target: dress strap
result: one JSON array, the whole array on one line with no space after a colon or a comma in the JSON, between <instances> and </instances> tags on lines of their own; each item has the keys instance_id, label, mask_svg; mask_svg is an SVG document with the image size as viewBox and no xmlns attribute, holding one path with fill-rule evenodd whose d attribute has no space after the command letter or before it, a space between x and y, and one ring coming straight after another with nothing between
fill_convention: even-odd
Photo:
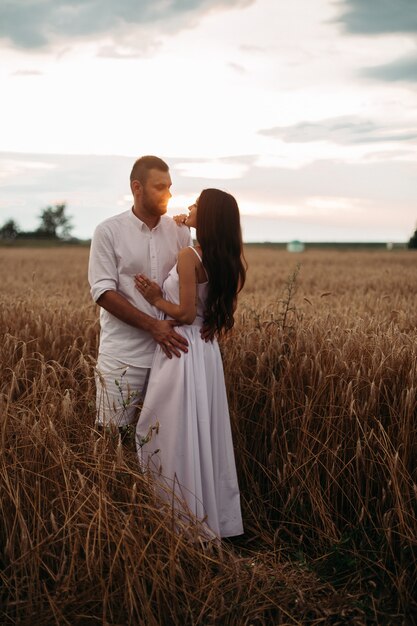
<instances>
[{"instance_id":1,"label":"dress strap","mask_svg":"<svg viewBox=\"0 0 417 626\"><path fill-rule=\"evenodd\" d=\"M200 255L197 251L193 246L188 246L189 248L193 250L193 251L196 255L202 264L202 259Z\"/></svg>"},{"instance_id":2,"label":"dress strap","mask_svg":"<svg viewBox=\"0 0 417 626\"><path fill-rule=\"evenodd\" d=\"M200 255L197 251L193 246L188 246L189 248L193 250L194 254L195 253L199 260L205 273L207 279L208 281L208 275L206 270L203 264L202 259Z\"/></svg>"}]
</instances>

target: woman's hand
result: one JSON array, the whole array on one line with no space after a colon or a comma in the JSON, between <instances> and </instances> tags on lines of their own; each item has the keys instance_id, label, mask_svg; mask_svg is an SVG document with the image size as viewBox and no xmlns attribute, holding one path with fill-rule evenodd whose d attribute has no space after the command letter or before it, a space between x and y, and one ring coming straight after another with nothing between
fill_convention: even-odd
<instances>
[{"instance_id":1,"label":"woman's hand","mask_svg":"<svg viewBox=\"0 0 417 626\"><path fill-rule=\"evenodd\" d=\"M179 227L180 226L186 224L186 221L188 217L188 214L178 214L180 215L173 216L173 219Z\"/></svg>"},{"instance_id":2,"label":"woman's hand","mask_svg":"<svg viewBox=\"0 0 417 626\"><path fill-rule=\"evenodd\" d=\"M137 274L134 278L135 282L135 286L140 292L143 296L150 304L155 305L158 300L162 297L162 291L158 284L149 280L145 275L141 274Z\"/></svg>"},{"instance_id":3,"label":"woman's hand","mask_svg":"<svg viewBox=\"0 0 417 626\"><path fill-rule=\"evenodd\" d=\"M200 330L200 335L202 339L203 340L207 343L208 341L213 342L214 339L216 335L216 331L211 327L208 326L204 324Z\"/></svg>"}]
</instances>

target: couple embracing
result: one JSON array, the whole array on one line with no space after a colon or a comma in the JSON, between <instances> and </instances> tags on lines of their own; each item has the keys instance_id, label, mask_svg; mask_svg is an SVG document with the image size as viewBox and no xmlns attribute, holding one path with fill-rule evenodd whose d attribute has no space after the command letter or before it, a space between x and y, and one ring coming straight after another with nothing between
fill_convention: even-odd
<instances>
[{"instance_id":1,"label":"couple embracing","mask_svg":"<svg viewBox=\"0 0 417 626\"><path fill-rule=\"evenodd\" d=\"M100 429L112 425L122 428L136 421L137 403L144 400L136 428L136 444L141 467L151 473L158 493L173 505L176 513L201 522L207 536L218 538L236 536L243 532L239 493L222 362L216 336L232 328L238 293L245 282L245 266L238 206L233 196L217 189L205 189L189 209L189 214L172 219L166 215L172 181L167 164L156 156L144 156L135 162L129 179L134 201L132 209L105 220L95 230L90 252L89 279L93 298L100 306L100 342L97 366L97 422ZM193 246L189 227L196 228L197 244Z\"/></svg>"}]
</instances>

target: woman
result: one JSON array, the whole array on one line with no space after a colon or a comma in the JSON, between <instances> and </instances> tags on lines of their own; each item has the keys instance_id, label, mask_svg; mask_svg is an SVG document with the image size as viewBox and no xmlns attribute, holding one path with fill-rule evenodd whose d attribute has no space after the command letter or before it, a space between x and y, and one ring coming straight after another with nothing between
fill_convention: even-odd
<instances>
[{"instance_id":1,"label":"woman","mask_svg":"<svg viewBox=\"0 0 417 626\"><path fill-rule=\"evenodd\" d=\"M172 501L177 514L189 514L203 522L206 534L218 537L236 536L243 532L239 493L222 362L217 339L203 340L200 330L204 327L204 337L228 331L233 327L237 295L246 280L238 204L232 195L216 189L206 189L201 194L197 202L189 208L189 215L182 220L187 226L196 228L198 246L181 249L177 263L169 274L163 286L163 295L158 285L142 275L135 276L136 286L146 299L169 318L177 319L181 325L176 329L188 339L188 352L180 357L169 359L159 345L156 349L146 395L136 431L136 440L140 462L154 473L161 492Z\"/></svg>"}]
</instances>

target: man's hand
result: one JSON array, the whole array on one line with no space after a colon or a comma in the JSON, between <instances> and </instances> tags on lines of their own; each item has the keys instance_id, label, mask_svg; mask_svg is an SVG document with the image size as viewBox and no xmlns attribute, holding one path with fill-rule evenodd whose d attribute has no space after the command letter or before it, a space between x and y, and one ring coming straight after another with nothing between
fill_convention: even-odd
<instances>
[{"instance_id":1,"label":"man's hand","mask_svg":"<svg viewBox=\"0 0 417 626\"><path fill-rule=\"evenodd\" d=\"M174 330L174 326L178 326L178 322L174 320L155 320L150 331L150 333L155 341L159 344L167 357L170 358L174 355L180 358L181 352L188 353L188 343L185 338Z\"/></svg>"}]
</instances>

